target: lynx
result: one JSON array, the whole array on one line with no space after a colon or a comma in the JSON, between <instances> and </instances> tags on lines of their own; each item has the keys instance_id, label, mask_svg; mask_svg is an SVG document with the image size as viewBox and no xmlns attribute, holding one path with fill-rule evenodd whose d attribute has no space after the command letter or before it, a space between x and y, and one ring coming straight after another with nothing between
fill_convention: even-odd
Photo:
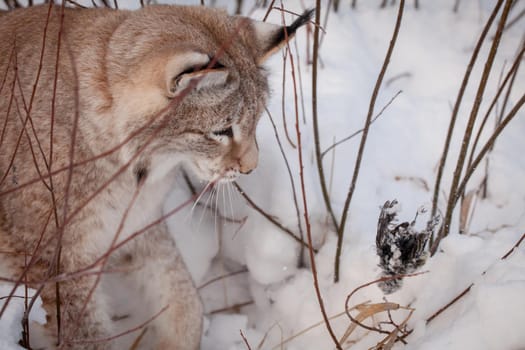
<instances>
[{"instance_id":1,"label":"lynx","mask_svg":"<svg viewBox=\"0 0 525 350\"><path fill-rule=\"evenodd\" d=\"M135 282L142 299L129 301L147 307L153 317L145 334L150 342L148 349L198 349L201 340L203 310L197 291L173 240L162 220L164 199L174 185L175 170L182 165L204 181L230 181L253 170L257 166L258 151L255 135L256 126L268 95L268 84L263 62L286 42L312 15L309 11L286 27L259 22L211 8L154 5L136 11L114 10L105 8L87 9L42 5L1 14L0 26L0 265L9 271L8 279L25 284L39 291L47 314L46 332L52 339L51 347L66 349L116 349L115 341L103 341L116 336L106 293L99 282L100 277L111 278L112 271L122 271Z\"/></svg>"}]
</instances>

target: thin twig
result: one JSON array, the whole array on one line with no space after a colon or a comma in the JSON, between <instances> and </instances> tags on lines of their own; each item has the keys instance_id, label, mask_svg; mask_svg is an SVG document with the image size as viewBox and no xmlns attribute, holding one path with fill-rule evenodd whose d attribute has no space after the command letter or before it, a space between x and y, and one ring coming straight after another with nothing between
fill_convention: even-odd
<instances>
[{"instance_id":1,"label":"thin twig","mask_svg":"<svg viewBox=\"0 0 525 350\"><path fill-rule=\"evenodd\" d=\"M322 313L326 328L335 345L338 350L343 350L332 328L326 312L323 299L320 290L315 259L310 221L307 201L307 197L305 185L303 156L302 149L302 143L299 118L298 112L296 114L295 126L296 130L298 147L297 150L299 162L299 169L300 181L303 204L303 210L308 242L308 248L311 268L315 291L321 313ZM316 0L316 25L319 24L321 6L320 8L320 0ZM314 46L318 49L319 31L319 26L315 26L316 38ZM313 82L314 87L316 87L316 79ZM316 55L314 55L314 60L316 60Z\"/></svg>"},{"instance_id":2,"label":"thin twig","mask_svg":"<svg viewBox=\"0 0 525 350\"><path fill-rule=\"evenodd\" d=\"M285 162L292 190L292 194L297 217L299 234L300 234L300 238L304 243L304 234L301 221L300 212L299 206L297 198L295 183L291 170L291 168L279 137L277 129L270 112L266 107L265 109L267 114L273 127L275 136L282 156ZM302 244L301 249L299 256L299 261L302 261L303 254L304 248L307 246Z\"/></svg>"},{"instance_id":3,"label":"thin twig","mask_svg":"<svg viewBox=\"0 0 525 350\"><path fill-rule=\"evenodd\" d=\"M343 143L350 140L351 139L359 134L363 132L364 128L361 129L357 131L356 131L350 135L334 143L326 149L321 153L321 157L324 158L326 154L334 148ZM381 110L371 121L370 124L373 124L383 113L391 104L402 92L402 90L399 90L390 100Z\"/></svg>"},{"instance_id":4,"label":"thin twig","mask_svg":"<svg viewBox=\"0 0 525 350\"><path fill-rule=\"evenodd\" d=\"M468 287L455 297L449 302L444 306L439 309L429 317L426 320L426 324L428 324L443 312L451 306L469 292L474 285L472 282ZM504 260L508 258L514 251L523 241L525 238L525 232L508 252L501 257L500 260ZM481 274L483 275L488 271L486 270Z\"/></svg>"},{"instance_id":5,"label":"thin twig","mask_svg":"<svg viewBox=\"0 0 525 350\"><path fill-rule=\"evenodd\" d=\"M440 189L443 174L448 155L454 129L457 117L468 82L472 71L483 43L490 28L504 0L499 0L487 21L479 37L468 64L454 105L450 121L442 154L440 160L434 188L431 213L432 217L436 215ZM432 233L429 242L430 249L434 243L434 237Z\"/></svg>"},{"instance_id":6,"label":"thin twig","mask_svg":"<svg viewBox=\"0 0 525 350\"><path fill-rule=\"evenodd\" d=\"M319 59L319 28L321 7L320 0L316 0L316 10L315 19L316 25L314 29L313 59L312 66L312 110L313 128L315 152L318 173L324 202L329 215L335 228L339 225L332 207L330 197L326 183L326 178L322 161L318 118L317 97L318 57Z\"/></svg>"},{"instance_id":7,"label":"thin twig","mask_svg":"<svg viewBox=\"0 0 525 350\"><path fill-rule=\"evenodd\" d=\"M349 209L356 185L358 177L371 122L374 111L375 104L382 82L390 61L397 39L402 20L405 1L404 0L400 0L396 23L390 43L380 72L375 85L370 101L369 108L357 155L357 157L351 182L342 212L342 217L337 231L338 237L334 266L334 281L338 282L339 278L340 264L340 259L345 228L346 221L348 216Z\"/></svg>"},{"instance_id":8,"label":"thin twig","mask_svg":"<svg viewBox=\"0 0 525 350\"><path fill-rule=\"evenodd\" d=\"M237 310L241 309L243 307L248 306L254 304L254 301L252 300L248 301L239 303L226 307L214 310L209 312L210 315L226 312L238 312Z\"/></svg>"},{"instance_id":9,"label":"thin twig","mask_svg":"<svg viewBox=\"0 0 525 350\"><path fill-rule=\"evenodd\" d=\"M509 21L507 25L505 26L504 30L507 30L514 25L520 20L525 17L525 8L523 8L513 19ZM517 3L517 2L518 1L514 2Z\"/></svg>"},{"instance_id":10,"label":"thin twig","mask_svg":"<svg viewBox=\"0 0 525 350\"><path fill-rule=\"evenodd\" d=\"M227 274L216 277L206 282L198 287L196 288L199 290L200 290L211 284L212 284L220 280L231 277L248 272L248 269L245 267L241 269L242 270L232 272Z\"/></svg>"},{"instance_id":11,"label":"thin twig","mask_svg":"<svg viewBox=\"0 0 525 350\"><path fill-rule=\"evenodd\" d=\"M486 60L480 83L477 91L476 96L465 130L459 154L453 176L452 182L449 193L449 198L442 228L439 232L438 236L431 249L431 254L434 254L442 238L446 237L450 230L450 225L452 220L452 216L458 196L463 191L458 191L458 187L461 175L463 169L470 140L474 126L482 100L483 96L488 80L500 41L505 23L512 4L513 0L506 0L505 4L489 54Z\"/></svg>"},{"instance_id":12,"label":"thin twig","mask_svg":"<svg viewBox=\"0 0 525 350\"><path fill-rule=\"evenodd\" d=\"M505 87L510 80L509 88L505 97L505 101L509 100L508 99L510 90L513 85L514 79L517 74L518 69L520 65L522 56L525 52L525 40L520 51L517 55L515 59L513 64L506 75L491 103L481 123L471 148L471 150L467 164L468 168L471 166L475 151L487 120L499 97L503 91ZM503 110L506 103L504 103Z\"/></svg>"},{"instance_id":13,"label":"thin twig","mask_svg":"<svg viewBox=\"0 0 525 350\"><path fill-rule=\"evenodd\" d=\"M300 13L295 12L282 8L276 7L271 8L273 9L299 17L302 16ZM307 23L314 25L314 26L319 28L323 33L325 33L325 29L319 24L316 21L308 20Z\"/></svg>"},{"instance_id":14,"label":"thin twig","mask_svg":"<svg viewBox=\"0 0 525 350\"><path fill-rule=\"evenodd\" d=\"M73 0L65 0L69 3L75 6L75 7L84 8L89 8L85 6L80 4L77 2Z\"/></svg>"},{"instance_id":15,"label":"thin twig","mask_svg":"<svg viewBox=\"0 0 525 350\"><path fill-rule=\"evenodd\" d=\"M248 350L251 350L251 347L243 333L242 330L238 330L240 331L240 334Z\"/></svg>"},{"instance_id":16,"label":"thin twig","mask_svg":"<svg viewBox=\"0 0 525 350\"><path fill-rule=\"evenodd\" d=\"M299 50L297 40L294 40L294 46L296 54L297 70L299 83L299 87L301 106L301 110L303 119L303 123L306 124L306 119L305 104L304 99L303 86L301 68L301 59L299 54Z\"/></svg>"},{"instance_id":17,"label":"thin twig","mask_svg":"<svg viewBox=\"0 0 525 350\"><path fill-rule=\"evenodd\" d=\"M140 334L137 337L133 342L130 347L129 350L137 350L140 343L145 334L148 330L148 328L146 327L144 327Z\"/></svg>"},{"instance_id":18,"label":"thin twig","mask_svg":"<svg viewBox=\"0 0 525 350\"><path fill-rule=\"evenodd\" d=\"M516 104L513 108L497 127L493 133L472 163L467 169L463 178L458 186L457 194L453 200L453 201L448 200L454 207L460 197L459 194L464 192L467 184L470 178L473 174L481 161L490 150L493 146L496 140L501 133L509 123L517 114L517 113L525 103L525 93L516 103Z\"/></svg>"},{"instance_id":19,"label":"thin twig","mask_svg":"<svg viewBox=\"0 0 525 350\"><path fill-rule=\"evenodd\" d=\"M294 58L290 47L288 35L286 28L285 31L285 40L287 48L286 53L289 54L290 59L291 73L293 86L295 119L299 121L299 111L297 91L297 82L295 72L296 71ZM304 235L301 223L299 206L298 204L294 181L291 172L291 170L286 157L283 149L279 142L281 152L285 160L291 183L294 202L295 205L298 223L298 227L301 239L304 240ZM300 268L303 264L303 258L304 246L301 246L301 249L299 253L298 259ZM271 121L274 128L277 137L277 131L274 124L272 120ZM283 5L282 0L281 2L281 8ZM283 16L283 22L284 20L284 14Z\"/></svg>"},{"instance_id":20,"label":"thin twig","mask_svg":"<svg viewBox=\"0 0 525 350\"><path fill-rule=\"evenodd\" d=\"M288 142L294 149L298 146L294 143L291 139L288 129L285 110L286 102L286 65L288 54L287 56L288 50L283 50L283 54L282 81L281 110L283 126L285 135ZM286 37L286 28L284 25L285 31L285 35ZM285 37L285 42L287 40Z\"/></svg>"},{"instance_id":21,"label":"thin twig","mask_svg":"<svg viewBox=\"0 0 525 350\"><path fill-rule=\"evenodd\" d=\"M299 243L304 246L308 247L308 244L295 235L291 230L283 226L280 222L276 220L274 216L270 215L257 205L253 201L240 186L237 182L232 182L235 188L254 210L255 210L269 221L280 229Z\"/></svg>"},{"instance_id":22,"label":"thin twig","mask_svg":"<svg viewBox=\"0 0 525 350\"><path fill-rule=\"evenodd\" d=\"M264 16L262 21L265 22L267 19L270 13L274 7L273 8L275 1L276 0L272 0L269 6L268 7L267 11Z\"/></svg>"},{"instance_id":23,"label":"thin twig","mask_svg":"<svg viewBox=\"0 0 525 350\"><path fill-rule=\"evenodd\" d=\"M116 335L109 337L100 339L86 340L73 340L67 341L71 344L91 344L104 343L121 337L139 330L143 328L157 318L164 312L168 309L170 305L167 305L158 312L150 318L144 322L137 326L129 329Z\"/></svg>"}]
</instances>

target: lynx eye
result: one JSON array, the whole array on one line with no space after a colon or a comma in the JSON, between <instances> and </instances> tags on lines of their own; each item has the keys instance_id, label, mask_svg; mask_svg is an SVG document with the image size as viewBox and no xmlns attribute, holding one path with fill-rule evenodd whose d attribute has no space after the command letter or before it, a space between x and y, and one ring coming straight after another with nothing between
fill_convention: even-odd
<instances>
[{"instance_id":1,"label":"lynx eye","mask_svg":"<svg viewBox=\"0 0 525 350\"><path fill-rule=\"evenodd\" d=\"M233 130L231 126L227 128L220 130L211 132L216 136L225 136L229 138L233 138Z\"/></svg>"}]
</instances>

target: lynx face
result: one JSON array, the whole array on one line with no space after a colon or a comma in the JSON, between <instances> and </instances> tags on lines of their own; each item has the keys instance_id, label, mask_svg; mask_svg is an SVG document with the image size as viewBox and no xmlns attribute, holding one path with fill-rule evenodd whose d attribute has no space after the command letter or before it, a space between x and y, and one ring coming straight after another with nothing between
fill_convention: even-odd
<instances>
[{"instance_id":1,"label":"lynx face","mask_svg":"<svg viewBox=\"0 0 525 350\"><path fill-rule=\"evenodd\" d=\"M135 171L146 173L153 180L163 177L175 164L182 162L204 181L231 181L241 174L247 174L257 166L258 152L255 135L256 126L267 99L268 89L266 74L261 65L268 56L284 43L285 37L283 27L262 23L256 23L245 18L228 16L225 12L201 8L152 6L136 13L119 26L114 35L119 37L119 41L110 43L108 62L109 82L114 113L117 117L114 133L124 140L128 135L120 130L134 131L148 123L147 130L129 143L124 152L129 157L147 144ZM287 28L289 36L309 17L305 16Z\"/></svg>"}]
</instances>

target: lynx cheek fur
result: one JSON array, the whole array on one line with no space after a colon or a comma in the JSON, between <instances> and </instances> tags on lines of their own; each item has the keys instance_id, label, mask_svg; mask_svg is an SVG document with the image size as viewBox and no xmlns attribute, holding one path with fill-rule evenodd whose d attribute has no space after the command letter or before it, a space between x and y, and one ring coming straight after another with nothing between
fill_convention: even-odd
<instances>
[{"instance_id":1,"label":"lynx cheek fur","mask_svg":"<svg viewBox=\"0 0 525 350\"><path fill-rule=\"evenodd\" d=\"M311 12L300 17L284 31L282 27L229 16L223 11L199 7L152 6L136 11L122 11L106 9L66 9L43 5L2 14L0 25L0 78L6 77L0 88L0 249L15 254L0 254L0 264L9 270L9 279L26 281L31 288L40 289L48 317L46 332L64 349L117 349L113 342L88 342L115 335L107 298L100 284L94 288L98 275L73 271L97 272L104 261L106 270L123 269L137 284L144 298L131 302L147 306L150 316L168 306L148 327L149 349L198 349L201 336L202 306L190 276L164 223L158 224L115 249L109 249L161 217L164 197L172 187L175 168L182 163L203 180L229 180L256 167L258 154L254 131L267 97L267 80L260 64L310 18ZM53 277L66 276L60 283L60 334L57 339L56 291Z\"/></svg>"}]
</instances>

